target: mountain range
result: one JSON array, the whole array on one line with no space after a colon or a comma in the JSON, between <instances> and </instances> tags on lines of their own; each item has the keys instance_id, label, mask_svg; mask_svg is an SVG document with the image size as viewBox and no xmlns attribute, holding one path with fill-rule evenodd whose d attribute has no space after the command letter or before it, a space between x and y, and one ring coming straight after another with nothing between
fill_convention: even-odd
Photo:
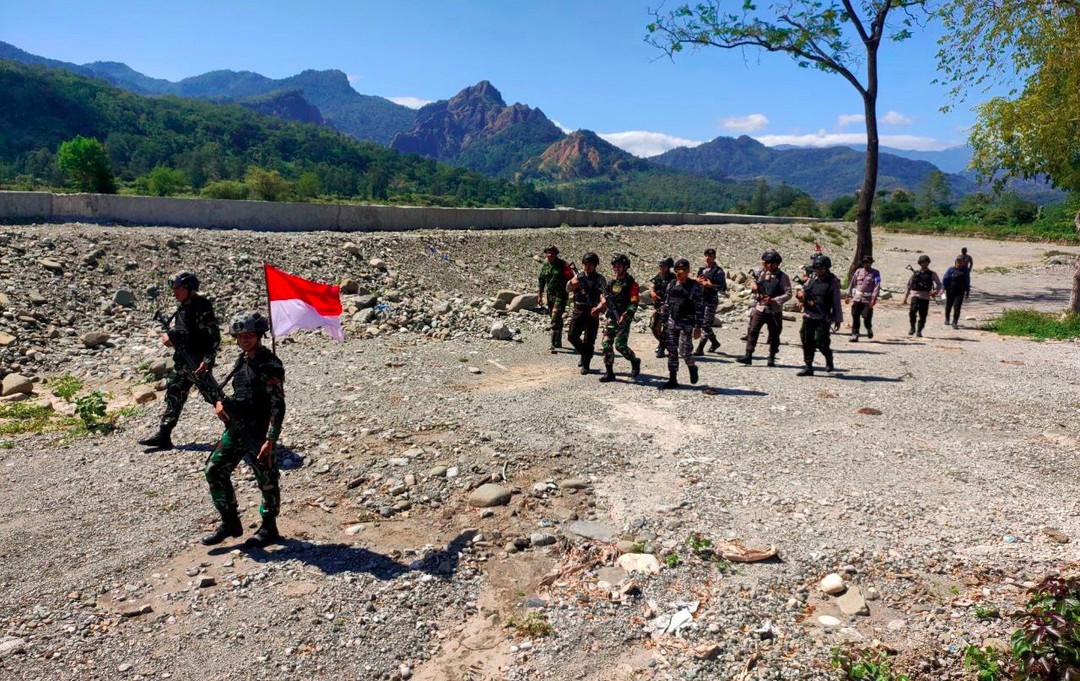
<instances>
[{"instance_id":1,"label":"mountain range","mask_svg":"<svg viewBox=\"0 0 1080 681\"><path fill-rule=\"evenodd\" d=\"M431 103L415 111L380 97L356 93L341 70L305 71L289 78L272 79L253 72L215 71L174 82L146 76L118 62L96 62L79 65L32 55L0 41L0 58L64 69L104 80L142 95L168 95L244 105L261 113L296 121L330 126L355 138L373 141L406 154L416 154L499 179L535 181L540 187L565 186L567 182L605 179L608 185L593 183L597 188L637 182L641 173L660 173L672 187L672 173L697 176L694 185L700 190L702 180L732 185L763 178L773 184L788 184L823 202L850 193L861 187L865 162L863 150L844 146L823 148L767 147L749 137L720 137L694 148L678 148L647 159L638 158L608 143L589 130L565 133L540 110L518 102L508 106L497 89L487 80L465 88L450 99ZM879 189L920 191L930 174L939 169L929 158L952 170L967 164L967 148L938 152L914 152L882 148L879 169ZM972 171L947 174L954 198L981 190ZM1016 183L1011 187L1041 202L1059 200L1061 194L1040 183Z\"/></svg>"}]
</instances>

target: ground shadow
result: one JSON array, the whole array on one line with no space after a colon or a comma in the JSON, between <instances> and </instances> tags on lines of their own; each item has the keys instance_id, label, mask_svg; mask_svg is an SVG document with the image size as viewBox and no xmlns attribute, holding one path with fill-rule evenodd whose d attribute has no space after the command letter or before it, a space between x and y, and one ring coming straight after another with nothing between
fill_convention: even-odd
<instances>
[{"instance_id":1,"label":"ground shadow","mask_svg":"<svg viewBox=\"0 0 1080 681\"><path fill-rule=\"evenodd\" d=\"M768 396L768 393L757 390L751 390L736 388L726 388L711 386L684 386L682 387L701 392L709 391L708 396L734 396L757 397L763 397Z\"/></svg>"},{"instance_id":2,"label":"ground shadow","mask_svg":"<svg viewBox=\"0 0 1080 681\"><path fill-rule=\"evenodd\" d=\"M858 375L845 373L834 371L832 376L839 380L855 381L869 383L879 382L894 383L902 382L903 379L880 376Z\"/></svg>"},{"instance_id":3,"label":"ground shadow","mask_svg":"<svg viewBox=\"0 0 1080 681\"><path fill-rule=\"evenodd\" d=\"M360 547L340 543L318 544L303 539L285 538L278 544L267 548L241 544L237 546L221 547L210 550L209 555L222 555L238 548L254 561L262 563L277 561L296 560L317 568L327 576L350 572L365 572L380 580L390 580L410 572L421 572L445 579L451 578L460 558L461 552L476 534L475 530L460 533L443 549L432 551L410 563L402 563L388 556Z\"/></svg>"},{"instance_id":4,"label":"ground shadow","mask_svg":"<svg viewBox=\"0 0 1080 681\"><path fill-rule=\"evenodd\" d=\"M887 354L881 351L857 349L847 349L833 348L833 352L837 354L848 354L871 355L880 355Z\"/></svg>"}]
</instances>

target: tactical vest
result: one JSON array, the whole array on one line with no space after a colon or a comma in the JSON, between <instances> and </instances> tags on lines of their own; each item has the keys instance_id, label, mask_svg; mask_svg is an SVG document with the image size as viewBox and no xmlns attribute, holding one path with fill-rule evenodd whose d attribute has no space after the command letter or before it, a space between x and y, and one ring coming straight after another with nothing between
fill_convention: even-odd
<instances>
[{"instance_id":1,"label":"tactical vest","mask_svg":"<svg viewBox=\"0 0 1080 681\"><path fill-rule=\"evenodd\" d=\"M784 293L784 288L781 281L781 273L778 271L771 273L766 273L759 277L757 281L757 289L758 295L773 298L778 297Z\"/></svg>"},{"instance_id":2,"label":"tactical vest","mask_svg":"<svg viewBox=\"0 0 1080 681\"><path fill-rule=\"evenodd\" d=\"M832 317L834 311L833 306L832 284L835 277L829 276L825 278L816 278L805 287L804 292L804 298L813 303L807 307L812 310L822 315L827 319Z\"/></svg>"},{"instance_id":3,"label":"tactical vest","mask_svg":"<svg viewBox=\"0 0 1080 681\"><path fill-rule=\"evenodd\" d=\"M238 419L255 428L264 427L270 416L270 405L267 393L260 377L260 368L265 364L274 360L273 353L267 348L260 346L252 359L242 354L236 363L232 380L233 394L229 401L229 405Z\"/></svg>"},{"instance_id":4,"label":"tactical vest","mask_svg":"<svg viewBox=\"0 0 1080 681\"><path fill-rule=\"evenodd\" d=\"M700 289L696 292L700 295L701 285L692 280L688 279L685 285L673 280L668 286L666 293L666 301L668 316L678 321L696 321L696 306L694 300L695 289Z\"/></svg>"},{"instance_id":5,"label":"tactical vest","mask_svg":"<svg viewBox=\"0 0 1080 681\"><path fill-rule=\"evenodd\" d=\"M714 302L718 299L719 293L726 291L726 276L722 268L715 264L710 267L703 267L699 268L697 276L703 276L713 282L713 288L704 287L703 295L706 301L710 302Z\"/></svg>"},{"instance_id":6,"label":"tactical vest","mask_svg":"<svg viewBox=\"0 0 1080 681\"><path fill-rule=\"evenodd\" d=\"M614 279L608 282L606 300L608 310L616 316L620 316L628 309L631 304L631 293L636 284L635 280L631 275L627 274L624 279L618 280Z\"/></svg>"},{"instance_id":7,"label":"tactical vest","mask_svg":"<svg viewBox=\"0 0 1080 681\"><path fill-rule=\"evenodd\" d=\"M193 295L187 304L180 304L173 319L173 330L182 340L185 350L195 358L200 357L210 350L214 341L207 331L198 326L197 320L200 315L209 312L212 317L213 311L212 301L202 296Z\"/></svg>"},{"instance_id":8,"label":"tactical vest","mask_svg":"<svg viewBox=\"0 0 1080 681\"><path fill-rule=\"evenodd\" d=\"M668 286L676 279L676 275L672 272L668 272L667 275L657 274L652 280L652 290L660 297L654 301L655 307L659 308L662 304L664 300Z\"/></svg>"},{"instance_id":9,"label":"tactical vest","mask_svg":"<svg viewBox=\"0 0 1080 681\"><path fill-rule=\"evenodd\" d=\"M934 284L932 272L928 270L924 272L920 270L915 272L912 279L912 290L922 292L927 292L933 290Z\"/></svg>"},{"instance_id":10,"label":"tactical vest","mask_svg":"<svg viewBox=\"0 0 1080 681\"><path fill-rule=\"evenodd\" d=\"M586 307L595 307L599 304L602 293L602 285L603 279L600 274L594 272L591 276L583 272L578 275L578 285L574 292L574 302L575 306Z\"/></svg>"}]
</instances>

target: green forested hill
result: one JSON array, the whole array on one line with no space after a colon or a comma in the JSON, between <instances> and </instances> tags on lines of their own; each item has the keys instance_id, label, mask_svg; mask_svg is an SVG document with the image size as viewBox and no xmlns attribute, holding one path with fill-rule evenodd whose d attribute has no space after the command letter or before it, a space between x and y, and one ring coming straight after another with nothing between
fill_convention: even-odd
<instances>
[{"instance_id":1,"label":"green forested hill","mask_svg":"<svg viewBox=\"0 0 1080 681\"><path fill-rule=\"evenodd\" d=\"M369 142L361 142L321 126L306 125L264 116L240 106L226 106L175 97L142 97L64 70L0 61L0 178L10 181L20 175L56 180L55 154L60 143L77 135L96 138L105 144L113 169L121 181L131 181L159 165L181 170L195 190L214 180L241 180L250 166L278 171L290 180L305 175L316 178L319 194L337 197L446 205L495 205L541 207L550 205L549 199L528 185L495 180L419 157L404 155Z\"/></svg>"}]
</instances>

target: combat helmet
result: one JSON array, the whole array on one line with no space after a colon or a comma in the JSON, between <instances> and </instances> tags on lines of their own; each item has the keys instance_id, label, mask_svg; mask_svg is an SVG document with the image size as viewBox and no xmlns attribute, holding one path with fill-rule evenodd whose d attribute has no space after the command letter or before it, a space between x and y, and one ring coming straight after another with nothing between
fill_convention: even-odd
<instances>
[{"instance_id":1,"label":"combat helmet","mask_svg":"<svg viewBox=\"0 0 1080 681\"><path fill-rule=\"evenodd\" d=\"M198 277L192 271L183 270L169 277L168 282L169 287L173 289L180 288L186 288L192 291L197 291L200 284Z\"/></svg>"},{"instance_id":2,"label":"combat helmet","mask_svg":"<svg viewBox=\"0 0 1080 681\"><path fill-rule=\"evenodd\" d=\"M270 327L269 320L257 312L244 312L235 314L230 325L230 335L235 336L245 333L255 333L260 336L264 336L269 331Z\"/></svg>"}]
</instances>

